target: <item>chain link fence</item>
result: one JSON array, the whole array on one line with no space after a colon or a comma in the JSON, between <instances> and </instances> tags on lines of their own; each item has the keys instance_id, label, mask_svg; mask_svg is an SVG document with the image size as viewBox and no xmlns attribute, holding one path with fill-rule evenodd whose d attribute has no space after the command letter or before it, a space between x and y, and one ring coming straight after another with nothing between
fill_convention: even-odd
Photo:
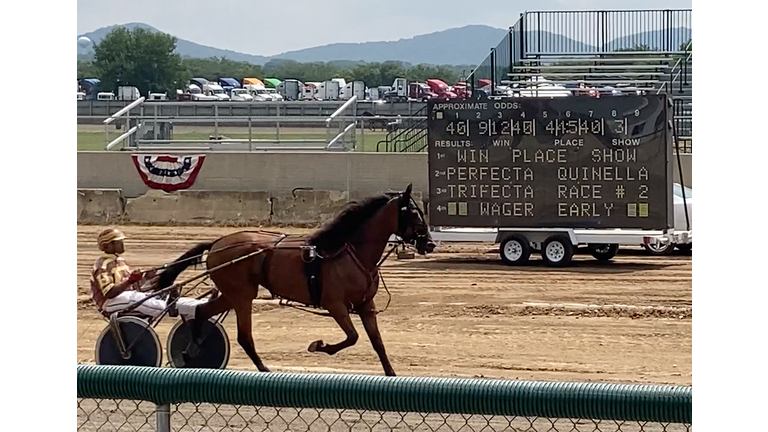
<instances>
[{"instance_id":1,"label":"chain link fence","mask_svg":"<svg viewBox=\"0 0 768 432\"><path fill-rule=\"evenodd\" d=\"M330 374L262 373L246 371L116 366L78 365L77 419L79 431L97 432L120 431L198 432L207 431L486 431L682 432L691 430L692 406L692 388L680 386L423 377L389 377L372 375Z\"/></svg>"},{"instance_id":2,"label":"chain link fence","mask_svg":"<svg viewBox=\"0 0 768 432\"><path fill-rule=\"evenodd\" d=\"M169 430L183 432L258 431L464 431L599 432L691 432L691 424L587 419L570 419L537 417L423 413L406 413L345 409L324 409L250 406L203 403L171 404L169 429L158 428L158 415L154 404L143 401L100 399L78 399L78 431L91 432L144 431Z\"/></svg>"}]
</instances>

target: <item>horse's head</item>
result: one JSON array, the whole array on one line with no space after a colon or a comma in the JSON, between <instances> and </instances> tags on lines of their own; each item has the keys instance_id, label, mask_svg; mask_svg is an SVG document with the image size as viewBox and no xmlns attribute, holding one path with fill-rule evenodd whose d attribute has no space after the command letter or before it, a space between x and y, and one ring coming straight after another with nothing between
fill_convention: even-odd
<instances>
[{"instance_id":1,"label":"horse's head","mask_svg":"<svg viewBox=\"0 0 768 432\"><path fill-rule=\"evenodd\" d=\"M398 196L398 222L396 235L400 237L406 243L414 246L419 254L424 255L433 251L436 245L432 240L429 230L422 211L411 196L412 184L409 184L405 191Z\"/></svg>"}]
</instances>

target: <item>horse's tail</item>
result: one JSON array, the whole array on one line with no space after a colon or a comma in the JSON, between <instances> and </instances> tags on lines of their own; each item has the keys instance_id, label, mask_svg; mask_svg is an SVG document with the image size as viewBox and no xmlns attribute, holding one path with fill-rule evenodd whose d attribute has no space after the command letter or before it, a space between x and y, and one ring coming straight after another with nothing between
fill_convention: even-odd
<instances>
[{"instance_id":1,"label":"horse's tail","mask_svg":"<svg viewBox=\"0 0 768 432\"><path fill-rule=\"evenodd\" d=\"M201 264L202 262L203 253L210 250L215 242L201 242L186 252L174 261L163 271L160 274L157 285L160 289L165 288L173 284L176 278L187 268L193 265Z\"/></svg>"}]
</instances>

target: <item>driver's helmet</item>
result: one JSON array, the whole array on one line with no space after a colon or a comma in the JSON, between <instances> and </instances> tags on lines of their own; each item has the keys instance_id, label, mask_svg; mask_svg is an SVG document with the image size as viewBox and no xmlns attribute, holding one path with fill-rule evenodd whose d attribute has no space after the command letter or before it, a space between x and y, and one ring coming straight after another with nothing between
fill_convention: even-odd
<instances>
[{"instance_id":1,"label":"driver's helmet","mask_svg":"<svg viewBox=\"0 0 768 432\"><path fill-rule=\"evenodd\" d=\"M98 235L97 239L100 250L104 251L105 247L110 243L114 241L122 240L126 238L124 234L119 230L115 228L106 228Z\"/></svg>"}]
</instances>

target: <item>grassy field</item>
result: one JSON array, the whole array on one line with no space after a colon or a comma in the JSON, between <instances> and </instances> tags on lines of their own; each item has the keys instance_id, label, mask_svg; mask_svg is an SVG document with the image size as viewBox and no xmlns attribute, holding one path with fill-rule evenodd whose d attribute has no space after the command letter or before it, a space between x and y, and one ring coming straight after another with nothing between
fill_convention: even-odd
<instances>
[{"instance_id":1,"label":"grassy field","mask_svg":"<svg viewBox=\"0 0 768 432\"><path fill-rule=\"evenodd\" d=\"M104 151L105 143L119 137L124 131L110 127L106 136L103 125L78 125L78 151ZM214 128L210 126L178 126L173 129L173 140L206 140L214 134ZM312 139L327 140L327 131L323 128L280 128L280 140L301 139ZM355 134L357 151L376 151L377 143L385 139L386 133L378 130L374 132L366 129L363 133L359 128ZM240 139L247 140L249 135L248 128L240 127L218 127L218 134L231 139ZM251 135L253 139L277 139L277 130L273 128L252 128ZM332 137L339 131L333 128L330 132Z\"/></svg>"}]
</instances>

